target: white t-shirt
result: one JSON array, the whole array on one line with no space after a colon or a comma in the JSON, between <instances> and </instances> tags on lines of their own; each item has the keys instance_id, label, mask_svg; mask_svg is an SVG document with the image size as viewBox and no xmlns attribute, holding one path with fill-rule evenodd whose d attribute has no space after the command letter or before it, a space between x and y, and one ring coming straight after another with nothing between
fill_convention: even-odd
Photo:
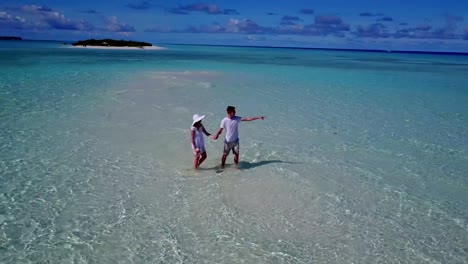
<instances>
[{"instance_id":1,"label":"white t-shirt","mask_svg":"<svg viewBox=\"0 0 468 264\"><path fill-rule=\"evenodd\" d=\"M226 142L232 142L237 140L238 138L238 125L241 121L241 117L237 116L235 116L231 119L227 117L225 117L221 122L220 128L222 128L226 130L226 134L225 139Z\"/></svg>"}]
</instances>

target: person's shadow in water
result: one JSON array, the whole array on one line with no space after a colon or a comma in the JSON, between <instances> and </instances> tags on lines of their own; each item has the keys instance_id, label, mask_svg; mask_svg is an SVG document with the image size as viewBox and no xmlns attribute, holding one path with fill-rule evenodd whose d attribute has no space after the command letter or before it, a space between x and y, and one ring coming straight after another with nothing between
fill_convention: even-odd
<instances>
[{"instance_id":1,"label":"person's shadow in water","mask_svg":"<svg viewBox=\"0 0 468 264\"><path fill-rule=\"evenodd\" d=\"M233 164L227 164L226 163L225 168L236 167L237 169L241 170L250 169L257 167L274 163L295 164L297 164L297 162L291 162L279 160L262 160L264 161L252 162L244 161L240 161L238 166L237 167ZM214 170L218 173L224 172L222 171L225 169L218 165L218 166L211 167L205 168L202 167L197 170Z\"/></svg>"},{"instance_id":2,"label":"person's shadow in water","mask_svg":"<svg viewBox=\"0 0 468 264\"><path fill-rule=\"evenodd\" d=\"M240 161L239 164L239 169L249 169L265 165L273 163L279 163L292 164L296 164L296 162L290 162L279 160L261 160L263 161L252 162L244 161Z\"/></svg>"}]
</instances>

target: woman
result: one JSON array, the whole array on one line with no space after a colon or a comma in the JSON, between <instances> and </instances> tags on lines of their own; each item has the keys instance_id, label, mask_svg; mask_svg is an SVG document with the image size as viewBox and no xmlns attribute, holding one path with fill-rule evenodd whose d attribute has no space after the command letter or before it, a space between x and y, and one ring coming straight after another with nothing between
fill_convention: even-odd
<instances>
[{"instance_id":1,"label":"woman","mask_svg":"<svg viewBox=\"0 0 468 264\"><path fill-rule=\"evenodd\" d=\"M195 171L207 157L207 155L205 147L203 134L207 135L205 136L210 136L211 134L206 131L202 123L201 124L203 117L204 119L204 115L200 116L198 114L194 114L196 115L193 115L193 121L191 129L191 143L193 152L195 156L194 155L194 160L193 164Z\"/></svg>"}]
</instances>

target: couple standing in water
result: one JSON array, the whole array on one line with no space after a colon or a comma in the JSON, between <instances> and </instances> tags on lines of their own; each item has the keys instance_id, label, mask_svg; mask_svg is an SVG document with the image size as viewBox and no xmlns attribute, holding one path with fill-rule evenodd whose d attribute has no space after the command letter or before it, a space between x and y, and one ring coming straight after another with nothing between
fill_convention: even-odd
<instances>
[{"instance_id":1,"label":"couple standing in water","mask_svg":"<svg viewBox=\"0 0 468 264\"><path fill-rule=\"evenodd\" d=\"M238 126L241 121L251 121L260 119L264 120L264 116L250 117L240 117L235 115L236 113L234 106L228 106L226 110L228 115L221 122L218 132L213 136L207 132L201 122L205 115L200 116L196 113L193 117L193 121L191 129L191 143L194 155L193 167L197 170L201 163L206 159L207 155L205 147L203 134L210 137L214 140L218 139L219 135L222 133L223 129L226 129L226 134L224 144L224 148L221 162L221 166L224 167L226 159L230 152L232 151L234 155L234 162L237 166L239 162L239 149Z\"/></svg>"}]
</instances>

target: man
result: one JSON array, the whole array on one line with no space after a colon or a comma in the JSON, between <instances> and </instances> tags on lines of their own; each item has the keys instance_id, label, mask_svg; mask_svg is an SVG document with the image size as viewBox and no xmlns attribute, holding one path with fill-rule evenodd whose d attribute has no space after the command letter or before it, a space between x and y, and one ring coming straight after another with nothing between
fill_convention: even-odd
<instances>
[{"instance_id":1,"label":"man","mask_svg":"<svg viewBox=\"0 0 468 264\"><path fill-rule=\"evenodd\" d=\"M226 134L224 144L224 150L221 164L224 168L226 159L232 149L234 156L234 161L237 166L239 162L239 147L238 128L238 124L242 121L251 121L260 119L264 120L264 116L251 117L247 117L243 118L235 115L236 111L234 106L227 106L227 116L221 122L220 128L216 134L212 137L215 141L225 128L226 130Z\"/></svg>"}]
</instances>

